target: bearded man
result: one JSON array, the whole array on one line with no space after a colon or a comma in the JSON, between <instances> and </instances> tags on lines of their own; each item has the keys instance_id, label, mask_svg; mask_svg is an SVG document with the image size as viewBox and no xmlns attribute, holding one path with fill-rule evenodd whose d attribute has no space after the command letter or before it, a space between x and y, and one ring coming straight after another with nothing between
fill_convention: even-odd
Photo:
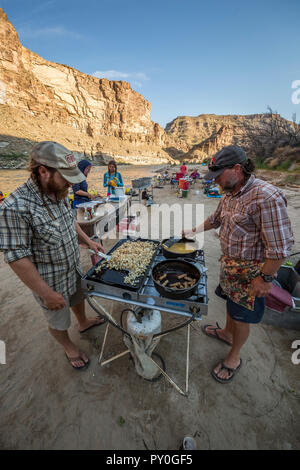
<instances>
[{"instance_id":1,"label":"bearded man","mask_svg":"<svg viewBox=\"0 0 300 470\"><path fill-rule=\"evenodd\" d=\"M208 172L203 178L215 181L226 194L221 200L215 212L207 218L204 224L182 233L189 236L202 231L220 228L219 235L222 253L221 259L220 284L216 290L216 294L227 300L227 310L226 325L222 330L219 326L207 325L203 326L204 333L230 345L231 349L226 358L213 369L212 376L221 383L229 383L241 367L240 351L249 336L250 324L259 323L263 317L265 306L265 297L271 288L274 276L286 257L290 255L291 248L294 242L292 230L286 207L287 203L283 192L271 184L257 178L253 173L255 166L251 159L247 157L243 149L237 146L226 146L214 156Z\"/></svg>"},{"instance_id":2,"label":"bearded man","mask_svg":"<svg viewBox=\"0 0 300 470\"><path fill-rule=\"evenodd\" d=\"M47 320L50 333L64 349L66 356L73 368L78 369L86 368L89 362L88 357L69 339L68 330L70 323L70 306L78 320L78 331L81 333L104 322L101 318L87 318L85 314L84 295L80 285L82 274L78 241L85 243L93 251L104 251L102 245L91 240L81 229L75 219L67 197L69 188L74 184L82 182L85 178L82 172L78 169L74 155L63 146L55 142L40 142L33 147L29 164L30 179L8 196L0 207L0 250L4 252L4 259L25 285L31 289Z\"/></svg>"}]
</instances>

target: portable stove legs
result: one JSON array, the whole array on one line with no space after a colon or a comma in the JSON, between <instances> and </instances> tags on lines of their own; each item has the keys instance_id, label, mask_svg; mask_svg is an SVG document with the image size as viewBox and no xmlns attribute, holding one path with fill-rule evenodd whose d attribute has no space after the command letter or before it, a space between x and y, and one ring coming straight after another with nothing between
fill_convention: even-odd
<instances>
[{"instance_id":1,"label":"portable stove legs","mask_svg":"<svg viewBox=\"0 0 300 470\"><path fill-rule=\"evenodd\" d=\"M109 324L108 322L107 324L103 342L100 355L98 361L98 363L102 366L103 366L116 359L121 357L130 352L129 349L107 360L102 362L101 361L103 354L108 332Z\"/></svg>"},{"instance_id":2,"label":"portable stove legs","mask_svg":"<svg viewBox=\"0 0 300 470\"><path fill-rule=\"evenodd\" d=\"M189 382L189 363L190 341L190 322L187 326L187 341L186 364L186 381L185 392L178 386L164 370L162 370L160 366L149 356L151 360L156 366L162 374L179 393L185 396L189 395L188 394ZM106 328L99 358L98 363L102 366L106 365L114 360L124 356L125 355L130 352L129 349L105 361L101 362L103 356L105 344L107 339L109 326L109 322L107 322ZM103 306L98 303L94 298L93 300L97 305L114 324L116 323L112 316L107 312ZM164 334L166 335L162 335L162 337L169 334L169 333Z\"/></svg>"}]
</instances>

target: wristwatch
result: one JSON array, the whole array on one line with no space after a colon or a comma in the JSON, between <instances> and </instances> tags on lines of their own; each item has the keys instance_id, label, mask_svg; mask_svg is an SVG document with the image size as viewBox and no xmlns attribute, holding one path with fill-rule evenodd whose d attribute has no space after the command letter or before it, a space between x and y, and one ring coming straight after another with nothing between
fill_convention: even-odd
<instances>
[{"instance_id":1,"label":"wristwatch","mask_svg":"<svg viewBox=\"0 0 300 470\"><path fill-rule=\"evenodd\" d=\"M262 273L263 272L260 272L260 276L265 282L269 282L268 283L273 281L274 280L274 276Z\"/></svg>"}]
</instances>

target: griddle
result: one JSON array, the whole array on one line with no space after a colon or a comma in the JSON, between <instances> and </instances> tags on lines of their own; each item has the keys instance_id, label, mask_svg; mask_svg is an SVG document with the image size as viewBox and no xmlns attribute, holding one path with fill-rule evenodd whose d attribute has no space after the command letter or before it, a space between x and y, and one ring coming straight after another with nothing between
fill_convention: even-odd
<instances>
[{"instance_id":1,"label":"griddle","mask_svg":"<svg viewBox=\"0 0 300 470\"><path fill-rule=\"evenodd\" d=\"M127 277L130 271L126 270L118 270L112 269L105 265L107 260L102 259L87 273L86 278L88 280L111 286L118 288L129 290L134 292L138 292L143 285L143 281L147 276L151 267L153 261L160 246L160 242L146 239L139 238L134 240L126 239L122 239L106 254L110 255L114 252L126 242L147 242L151 241L156 247L155 251L144 274L136 279L135 285L132 285L125 282L126 275ZM100 267L102 271L96 272L96 271Z\"/></svg>"}]
</instances>

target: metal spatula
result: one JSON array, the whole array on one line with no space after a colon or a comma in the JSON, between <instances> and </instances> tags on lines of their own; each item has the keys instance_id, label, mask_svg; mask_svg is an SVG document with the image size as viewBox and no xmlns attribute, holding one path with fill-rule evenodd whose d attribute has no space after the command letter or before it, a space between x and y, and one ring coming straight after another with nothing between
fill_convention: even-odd
<instances>
[{"instance_id":1,"label":"metal spatula","mask_svg":"<svg viewBox=\"0 0 300 470\"><path fill-rule=\"evenodd\" d=\"M89 249L89 251L93 254L95 254L107 260L108 261L112 260L111 259L111 256L107 255L106 254L99 251L100 252L96 252L93 250Z\"/></svg>"}]
</instances>

